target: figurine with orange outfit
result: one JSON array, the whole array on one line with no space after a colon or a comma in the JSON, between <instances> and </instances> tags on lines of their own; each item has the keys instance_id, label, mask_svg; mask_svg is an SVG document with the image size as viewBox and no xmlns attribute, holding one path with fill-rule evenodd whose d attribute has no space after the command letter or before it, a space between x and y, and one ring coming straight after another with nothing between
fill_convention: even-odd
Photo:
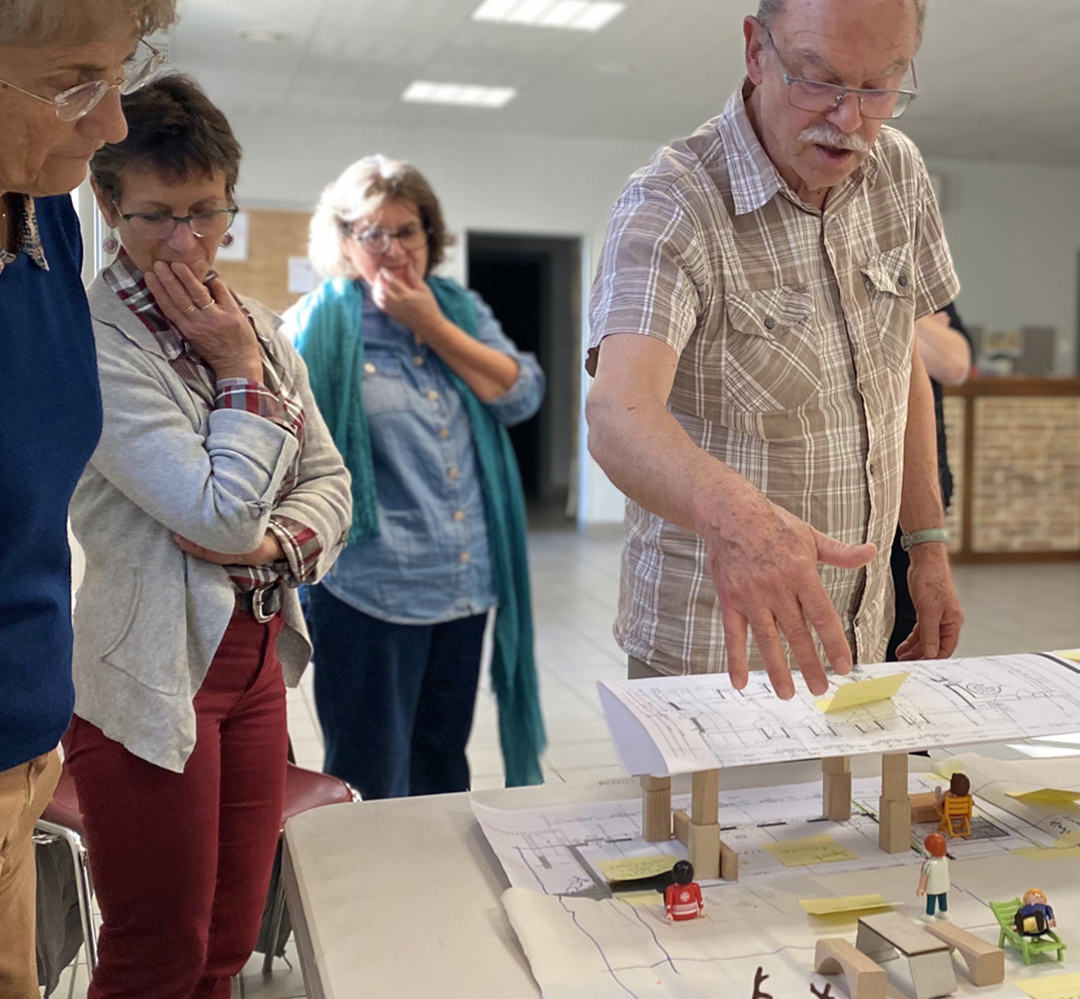
<instances>
[{"instance_id":1,"label":"figurine with orange outfit","mask_svg":"<svg viewBox=\"0 0 1080 999\"><path fill-rule=\"evenodd\" d=\"M665 889L665 905L668 922L695 919L704 908L704 903L699 885L694 880L694 868L688 860L678 860L672 868L674 883Z\"/></svg>"}]
</instances>

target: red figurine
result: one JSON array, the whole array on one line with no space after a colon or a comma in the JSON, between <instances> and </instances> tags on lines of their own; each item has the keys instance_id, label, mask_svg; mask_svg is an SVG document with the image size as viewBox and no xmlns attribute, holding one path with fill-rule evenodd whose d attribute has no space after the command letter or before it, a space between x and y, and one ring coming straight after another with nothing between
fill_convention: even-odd
<instances>
[{"instance_id":1,"label":"red figurine","mask_svg":"<svg viewBox=\"0 0 1080 999\"><path fill-rule=\"evenodd\" d=\"M676 862L672 869L674 883L665 889L665 905L668 921L694 919L704 908L704 903L699 885L694 880L694 868L688 860L681 860Z\"/></svg>"}]
</instances>

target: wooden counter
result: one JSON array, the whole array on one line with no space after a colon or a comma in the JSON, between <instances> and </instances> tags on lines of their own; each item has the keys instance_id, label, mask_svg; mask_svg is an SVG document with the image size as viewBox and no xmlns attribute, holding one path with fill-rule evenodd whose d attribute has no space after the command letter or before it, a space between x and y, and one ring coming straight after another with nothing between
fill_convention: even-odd
<instances>
[{"instance_id":1,"label":"wooden counter","mask_svg":"<svg viewBox=\"0 0 1080 999\"><path fill-rule=\"evenodd\" d=\"M1051 379L1011 377L974 379L964 386L944 389L949 462L955 479L955 491L948 519L953 562L1001 562L1080 559L1080 378Z\"/></svg>"}]
</instances>

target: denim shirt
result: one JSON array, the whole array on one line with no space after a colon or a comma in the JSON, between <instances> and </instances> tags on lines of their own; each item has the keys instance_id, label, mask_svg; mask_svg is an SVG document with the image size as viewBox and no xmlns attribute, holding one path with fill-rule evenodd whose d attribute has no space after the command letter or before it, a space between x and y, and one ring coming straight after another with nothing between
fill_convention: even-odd
<instances>
[{"instance_id":1,"label":"denim shirt","mask_svg":"<svg viewBox=\"0 0 1080 999\"><path fill-rule=\"evenodd\" d=\"M370 428L381 535L348 545L322 584L338 599L371 616L397 624L434 624L485 612L496 604L481 484L470 424L460 397L433 351L374 306L367 284L360 283L364 294L362 328L364 344L363 398ZM496 420L508 427L527 419L539 409L545 386L544 376L532 354L520 354L484 302L472 292L477 308L480 341L518 360L518 379L506 394L486 405Z\"/></svg>"}]
</instances>

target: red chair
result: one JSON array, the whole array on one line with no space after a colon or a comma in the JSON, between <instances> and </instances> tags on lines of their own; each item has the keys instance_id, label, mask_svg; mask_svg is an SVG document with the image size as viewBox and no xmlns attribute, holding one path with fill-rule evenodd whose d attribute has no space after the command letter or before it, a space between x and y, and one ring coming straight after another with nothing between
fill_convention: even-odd
<instances>
[{"instance_id":1,"label":"red chair","mask_svg":"<svg viewBox=\"0 0 1080 999\"><path fill-rule=\"evenodd\" d=\"M337 777L305 769L289 763L287 769L286 787L282 826L291 818L309 810L327 805L361 801L359 793L343 780ZM274 951L285 909L284 881L279 872L271 916L270 930L262 968L263 974L270 974L275 955Z\"/></svg>"},{"instance_id":2,"label":"red chair","mask_svg":"<svg viewBox=\"0 0 1080 999\"><path fill-rule=\"evenodd\" d=\"M93 972L97 962L97 943L92 910L92 898L93 892L87 853L84 841L84 828L73 781L66 767L62 770L60 779L52 800L36 824L35 839L40 842L44 837L64 841L68 846L73 859L81 924L89 971Z\"/></svg>"},{"instance_id":3,"label":"red chair","mask_svg":"<svg viewBox=\"0 0 1080 999\"><path fill-rule=\"evenodd\" d=\"M79 906L88 966L91 973L96 966L98 955L92 908L93 892L87 853L84 841L84 827L73 780L65 766L52 800L37 824L37 836L51 836L68 843L75 866ZM304 769L288 762L287 767L283 822L305 811L325 805L360 801L360 795L344 781L336 777ZM269 941L276 942L285 906L284 885L279 876L274 900ZM274 955L271 943L264 959L263 972L268 973L271 969Z\"/></svg>"}]
</instances>

